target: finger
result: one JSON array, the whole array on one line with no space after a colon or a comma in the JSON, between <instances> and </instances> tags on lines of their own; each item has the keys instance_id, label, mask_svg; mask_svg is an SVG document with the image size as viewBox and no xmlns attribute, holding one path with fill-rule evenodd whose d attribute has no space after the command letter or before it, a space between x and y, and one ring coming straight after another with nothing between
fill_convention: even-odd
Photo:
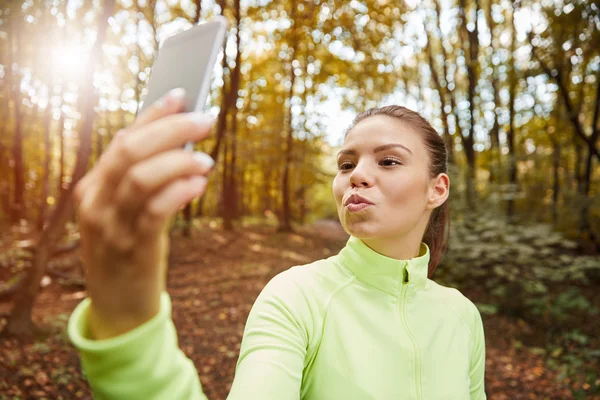
<instances>
[{"instance_id":1,"label":"finger","mask_svg":"<svg viewBox=\"0 0 600 400\"><path fill-rule=\"evenodd\" d=\"M71 194L74 206L74 207L77 211L84 195L87 184L85 183L87 174L79 180L79 181L75 183L75 185Z\"/></svg>"},{"instance_id":2,"label":"finger","mask_svg":"<svg viewBox=\"0 0 600 400\"><path fill-rule=\"evenodd\" d=\"M117 131L110 142L108 147L96 162L96 167L105 158L108 150L112 147L116 146L116 143L123 140L123 137L131 132L134 128L138 128L142 126L171 114L180 112L184 109L185 103L185 90L182 88L175 88L170 91L164 96L151 105L149 108L139 115L131 126L127 128L123 128ZM81 188L78 192L85 192L85 189L97 173L98 168L92 168L83 179L88 179L80 184ZM80 200L79 194L75 194L75 199Z\"/></svg>"},{"instance_id":3,"label":"finger","mask_svg":"<svg viewBox=\"0 0 600 400\"><path fill-rule=\"evenodd\" d=\"M72 196L74 207L76 212L78 212L84 202L89 202L91 197L96 192L95 188L96 182L94 178L94 175L96 168L92 168L91 170L86 173L83 177L76 182L72 192Z\"/></svg>"},{"instance_id":4,"label":"finger","mask_svg":"<svg viewBox=\"0 0 600 400\"><path fill-rule=\"evenodd\" d=\"M82 197L78 206L77 211L78 222L81 230L95 231L96 232L102 229L103 224L107 210L107 208L98 206L98 199L99 195L102 191L102 187L95 183L90 183Z\"/></svg>"},{"instance_id":5,"label":"finger","mask_svg":"<svg viewBox=\"0 0 600 400\"><path fill-rule=\"evenodd\" d=\"M105 150L96 161L95 165L77 182L73 192L75 204L79 204L84 193L88 191L90 185L97 181L97 176L99 173L101 163L105 163L107 158L110 158L110 152L117 142L122 141L125 133L127 129L119 129Z\"/></svg>"},{"instance_id":6,"label":"finger","mask_svg":"<svg viewBox=\"0 0 600 400\"><path fill-rule=\"evenodd\" d=\"M180 149L188 141L196 142L206 137L210 134L214 118L207 114L196 113L181 114L171 115L151 123L123 137L112 149L108 150L103 160L98 166L100 170L97 177L102 183L104 188L103 195L104 201L111 201L115 191L127 170L139 162L162 152L175 149Z\"/></svg>"},{"instance_id":7,"label":"finger","mask_svg":"<svg viewBox=\"0 0 600 400\"><path fill-rule=\"evenodd\" d=\"M124 219L130 218L136 214L149 197L171 182L195 175L205 175L209 173L214 164L214 160L207 154L200 152L191 153L184 150L171 150L154 156L135 165L127 171L115 193L114 201L119 210L120 217Z\"/></svg>"},{"instance_id":8,"label":"finger","mask_svg":"<svg viewBox=\"0 0 600 400\"><path fill-rule=\"evenodd\" d=\"M181 206L186 204L196 197L204 195L208 181L207 177L201 176L195 176L188 179L180 179L162 189L147 202L143 210L141 210L136 219L137 230L141 236L152 236L162 229L166 222L178 211Z\"/></svg>"},{"instance_id":9,"label":"finger","mask_svg":"<svg viewBox=\"0 0 600 400\"><path fill-rule=\"evenodd\" d=\"M151 105L138 116L128 131L130 131L162 118L168 115L178 113L183 111L185 106L185 90L182 88L177 88L170 91L164 96ZM123 134L125 132L117 133L117 135Z\"/></svg>"}]
</instances>

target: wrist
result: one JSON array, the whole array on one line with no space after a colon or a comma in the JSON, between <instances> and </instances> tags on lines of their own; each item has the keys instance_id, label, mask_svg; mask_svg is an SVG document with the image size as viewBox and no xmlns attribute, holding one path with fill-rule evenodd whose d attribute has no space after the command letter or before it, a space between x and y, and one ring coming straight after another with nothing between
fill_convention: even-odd
<instances>
[{"instance_id":1,"label":"wrist","mask_svg":"<svg viewBox=\"0 0 600 400\"><path fill-rule=\"evenodd\" d=\"M90 339L101 340L121 335L138 327L156 316L160 310L160 295L155 297L127 304L116 304L112 302L99 301L92 297L89 308L88 319L88 326Z\"/></svg>"},{"instance_id":2,"label":"wrist","mask_svg":"<svg viewBox=\"0 0 600 400\"><path fill-rule=\"evenodd\" d=\"M159 306L153 311L149 308L147 313L125 314L118 314L112 313L108 315L97 309L91 301L88 317L88 324L90 339L101 340L110 338L121 335L138 327L151 319L157 315L159 311Z\"/></svg>"}]
</instances>

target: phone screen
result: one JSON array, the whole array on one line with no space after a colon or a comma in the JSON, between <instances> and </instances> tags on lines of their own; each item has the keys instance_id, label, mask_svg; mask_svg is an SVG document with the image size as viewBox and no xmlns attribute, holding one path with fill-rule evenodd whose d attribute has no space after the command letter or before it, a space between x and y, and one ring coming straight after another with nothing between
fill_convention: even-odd
<instances>
[{"instance_id":1,"label":"phone screen","mask_svg":"<svg viewBox=\"0 0 600 400\"><path fill-rule=\"evenodd\" d=\"M148 87L148 91L140 108L140 112L163 96L172 89L180 87L184 88L186 92L186 102L185 111L203 111L210 89L211 76L216 64L217 57L223 46L226 29L226 23L225 18L217 18L214 20L200 24L168 38L159 50L152 70Z\"/></svg>"}]
</instances>

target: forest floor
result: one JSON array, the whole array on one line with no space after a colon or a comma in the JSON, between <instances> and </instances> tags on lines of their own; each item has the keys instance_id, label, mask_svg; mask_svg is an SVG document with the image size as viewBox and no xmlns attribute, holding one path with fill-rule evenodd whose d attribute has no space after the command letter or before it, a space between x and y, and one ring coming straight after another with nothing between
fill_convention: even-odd
<instances>
[{"instance_id":1,"label":"forest floor","mask_svg":"<svg viewBox=\"0 0 600 400\"><path fill-rule=\"evenodd\" d=\"M348 238L337 222L321 221L291 234L276 233L273 227L257 227L241 228L233 233L216 230L192 230L191 240L176 234L172 242L172 264L170 269L168 285L173 305L173 319L178 332L180 348L194 361L206 394L210 400L225 399L231 385L243 330L249 310L261 289L276 274L294 265L303 264L338 253ZM86 294L81 288L68 289L53 280L41 290L34 311L34 320L40 324L52 328L54 332L44 339L0 338L0 399L91 399L89 386L81 374L79 360L65 333L66 322L70 313ZM512 399L573 399L570 378L559 378L558 372L546 366L544 358L527 350L526 346L515 346L512 338L521 336L525 328L531 336L531 326L524 327L519 319L500 314L482 314L486 335L486 388L488 399L497 400ZM461 289L464 295L476 302L479 294ZM10 311L10 302L0 302L0 314ZM1 317L0 330L6 322L6 317Z\"/></svg>"}]
</instances>

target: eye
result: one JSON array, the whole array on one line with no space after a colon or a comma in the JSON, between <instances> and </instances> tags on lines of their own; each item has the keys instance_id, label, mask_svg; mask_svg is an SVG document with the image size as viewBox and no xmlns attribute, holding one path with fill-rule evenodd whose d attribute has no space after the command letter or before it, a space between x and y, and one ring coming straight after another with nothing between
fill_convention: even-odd
<instances>
[{"instance_id":1,"label":"eye","mask_svg":"<svg viewBox=\"0 0 600 400\"><path fill-rule=\"evenodd\" d=\"M349 162L350 161L347 161L340 163L338 167L339 170L348 170L352 168L353 167L353 163Z\"/></svg>"},{"instance_id":2,"label":"eye","mask_svg":"<svg viewBox=\"0 0 600 400\"><path fill-rule=\"evenodd\" d=\"M403 163L399 160L394 158L386 157L387 158L383 158L380 162L380 165L387 166L400 165Z\"/></svg>"}]
</instances>

